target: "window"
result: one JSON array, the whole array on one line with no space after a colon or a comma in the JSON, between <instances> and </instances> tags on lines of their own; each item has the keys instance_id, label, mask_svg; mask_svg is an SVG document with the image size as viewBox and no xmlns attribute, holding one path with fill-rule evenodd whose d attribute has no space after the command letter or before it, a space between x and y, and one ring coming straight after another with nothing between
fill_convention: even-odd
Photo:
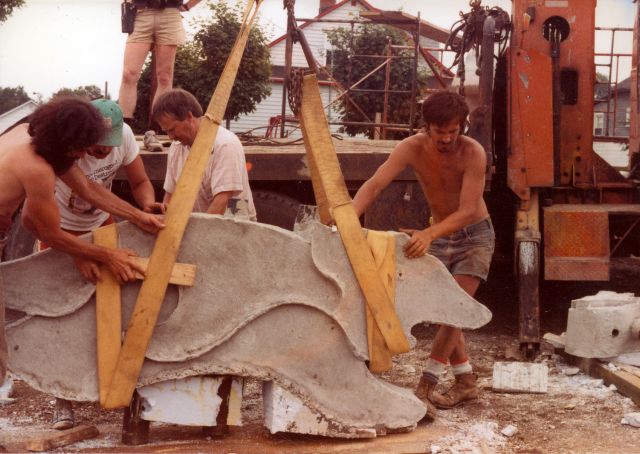
<instances>
[{"instance_id":1,"label":"window","mask_svg":"<svg viewBox=\"0 0 640 454\"><path fill-rule=\"evenodd\" d=\"M605 113L603 112L594 112L594 135L599 136L603 135L604 133L604 117Z\"/></svg>"}]
</instances>

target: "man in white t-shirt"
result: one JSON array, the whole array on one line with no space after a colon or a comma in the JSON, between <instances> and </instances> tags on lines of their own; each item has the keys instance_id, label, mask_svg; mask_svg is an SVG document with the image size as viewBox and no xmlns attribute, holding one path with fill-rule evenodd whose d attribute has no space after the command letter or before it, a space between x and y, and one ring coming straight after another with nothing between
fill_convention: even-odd
<instances>
[{"instance_id":1,"label":"man in white t-shirt","mask_svg":"<svg viewBox=\"0 0 640 454\"><path fill-rule=\"evenodd\" d=\"M97 183L110 190L116 172L123 166L130 185L134 199L145 212L154 213L164 213L164 204L156 202L153 187L145 171L134 134L129 126L123 123L123 113L116 102L105 99L98 99L90 102L102 115L108 131L96 144L86 150L86 154L75 162L90 181ZM83 199L58 177L55 184L55 197L60 213L61 229L77 236L114 222L110 213L102 211ZM59 430L70 429L75 423L71 402L63 399L56 399L56 405L53 417L52 427ZM85 276L91 275L91 268L97 266L96 262L75 258L75 263ZM39 250L47 249L47 245L40 241Z\"/></svg>"},{"instance_id":2,"label":"man in white t-shirt","mask_svg":"<svg viewBox=\"0 0 640 454\"><path fill-rule=\"evenodd\" d=\"M95 145L88 150L86 155L77 161L78 166L88 179L99 184L110 190L115 175L119 169L123 167L130 185L134 199L144 212L163 212L162 204L156 202L153 187L145 171L142 160L139 155L139 148L131 128L123 122L122 112L118 104L113 101L105 99L97 99L90 103L102 113L106 123L111 125L110 132ZM109 222L110 214L97 208L77 195L61 180L57 178L55 195L60 211L62 228L73 233L80 232L89 232Z\"/></svg>"},{"instance_id":3,"label":"man in white t-shirt","mask_svg":"<svg viewBox=\"0 0 640 454\"><path fill-rule=\"evenodd\" d=\"M220 126L215 141L194 207L192 211L233 216L256 221L256 212L249 183L244 152L241 142L234 133ZM159 96L153 107L153 118L174 141L169 150L166 176L164 185L165 193L164 202L169 203L176 187L177 182L194 141L203 115L203 111L195 96L181 89L172 89Z\"/></svg>"}]
</instances>

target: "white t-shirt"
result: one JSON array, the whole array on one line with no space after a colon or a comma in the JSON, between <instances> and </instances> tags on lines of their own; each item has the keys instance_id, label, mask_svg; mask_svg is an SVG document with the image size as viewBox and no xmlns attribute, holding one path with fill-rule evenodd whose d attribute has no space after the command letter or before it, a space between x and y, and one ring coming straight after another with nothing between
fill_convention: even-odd
<instances>
[{"instance_id":1,"label":"white t-shirt","mask_svg":"<svg viewBox=\"0 0 640 454\"><path fill-rule=\"evenodd\" d=\"M206 212L217 193L232 191L225 215L229 215L256 220L256 212L249 183L245 157L241 142L234 133L220 126L213 147L213 152L210 156L208 162L193 210L195 212ZM167 193L174 194L177 183L191 148L175 140L171 145L168 154L167 171L164 184L164 189Z\"/></svg>"},{"instance_id":2,"label":"white t-shirt","mask_svg":"<svg viewBox=\"0 0 640 454\"><path fill-rule=\"evenodd\" d=\"M82 158L75 162L88 179L98 183L110 190L114 176L119 168L131 164L140 152L134 135L130 127L124 123L123 128L123 142L121 146L113 148L111 152L103 159L98 159L87 154ZM89 231L100 227L108 218L109 214L93 206L73 192L60 178L56 179L55 196L61 214L61 227L67 230L78 231Z\"/></svg>"}]
</instances>

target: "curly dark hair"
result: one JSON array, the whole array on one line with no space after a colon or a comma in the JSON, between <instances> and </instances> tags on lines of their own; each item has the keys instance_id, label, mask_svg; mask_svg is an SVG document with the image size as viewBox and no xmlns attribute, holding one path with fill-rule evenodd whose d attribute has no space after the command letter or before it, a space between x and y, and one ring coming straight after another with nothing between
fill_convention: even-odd
<instances>
[{"instance_id":1,"label":"curly dark hair","mask_svg":"<svg viewBox=\"0 0 640 454\"><path fill-rule=\"evenodd\" d=\"M422 104L422 118L426 126L431 124L442 126L456 120L460 123L460 130L463 131L469 111L469 108L464 98L459 94L446 90L440 90L430 95Z\"/></svg>"},{"instance_id":2,"label":"curly dark hair","mask_svg":"<svg viewBox=\"0 0 640 454\"><path fill-rule=\"evenodd\" d=\"M55 99L41 106L32 114L28 129L29 134L36 153L43 157L52 167L56 175L61 175L71 168L76 158L67 155L71 152L78 151L96 144L105 133L106 129L103 118L99 111L88 102L77 98L68 97Z\"/></svg>"}]
</instances>

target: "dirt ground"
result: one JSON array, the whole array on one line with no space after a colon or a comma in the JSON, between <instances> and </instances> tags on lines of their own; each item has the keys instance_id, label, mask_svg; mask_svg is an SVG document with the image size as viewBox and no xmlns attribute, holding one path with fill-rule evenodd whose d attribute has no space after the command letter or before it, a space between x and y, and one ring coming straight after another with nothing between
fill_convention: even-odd
<instances>
[{"instance_id":1,"label":"dirt ground","mask_svg":"<svg viewBox=\"0 0 640 454\"><path fill-rule=\"evenodd\" d=\"M512 282L498 280L483 287L477 298L494 312L494 320L483 329L466 333L468 349L482 388L480 399L476 402L453 410L439 411L437 420L430 424L420 424L414 432L384 436L371 440L341 440L286 434L269 434L262 424L261 383L250 379L246 380L243 404L243 427L230 427L230 434L220 438L206 438L200 428L151 423L151 444L129 448L120 443L122 411L103 411L97 404L79 402L75 405L77 423L97 426L101 433L97 438L65 447L64 452L189 452L242 453L497 453L640 453L640 429L620 424L625 413L640 411L632 401L593 378L580 374L569 376L564 373L567 365L545 344L536 360L549 366L549 388L547 394L507 394L491 392L493 364L497 361L512 361L517 350L517 310ZM0 404L0 441L12 452L24 451L24 441L47 432L53 411L53 398L30 388L23 382L17 381L14 386L13 401ZM571 298L594 293L597 288L583 285L565 285L544 286L541 294L543 331L560 333L566 325L566 312ZM396 357L394 369L381 377L400 386L415 388L434 333L434 327L418 326L412 330L418 344L411 352ZM622 284L610 289L625 291L637 286L637 275L632 279L626 273L620 280ZM500 431L508 425L517 426L517 433L511 437L502 436ZM442 383L444 387L452 378L449 374Z\"/></svg>"}]
</instances>

